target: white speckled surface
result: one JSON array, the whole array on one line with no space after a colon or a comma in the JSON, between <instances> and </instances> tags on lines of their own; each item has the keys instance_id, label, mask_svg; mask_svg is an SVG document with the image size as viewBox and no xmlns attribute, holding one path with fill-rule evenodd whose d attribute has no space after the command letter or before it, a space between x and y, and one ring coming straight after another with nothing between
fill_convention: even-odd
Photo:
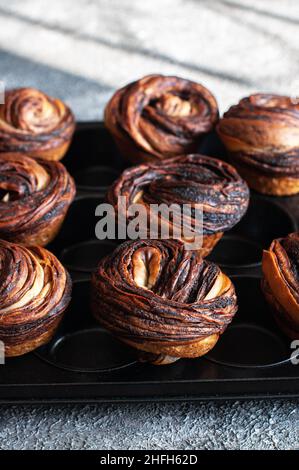
<instances>
[{"instance_id":1,"label":"white speckled surface","mask_svg":"<svg viewBox=\"0 0 299 470\"><path fill-rule=\"evenodd\" d=\"M155 72L180 75L203 83L216 95L222 111L242 96L255 91L270 91L289 94L298 94L299 84L299 2L295 0L160 0L143 1L133 0L33 0L0 0L0 78L9 86L34 86L66 100L74 110L78 119L100 119L105 103L115 88L147 73ZM202 403L190 404L135 404L125 405L34 407L17 406L0 408L0 449L127 449L131 448L148 449L288 449L299 448L299 401L264 401L251 402Z\"/></svg>"}]
</instances>

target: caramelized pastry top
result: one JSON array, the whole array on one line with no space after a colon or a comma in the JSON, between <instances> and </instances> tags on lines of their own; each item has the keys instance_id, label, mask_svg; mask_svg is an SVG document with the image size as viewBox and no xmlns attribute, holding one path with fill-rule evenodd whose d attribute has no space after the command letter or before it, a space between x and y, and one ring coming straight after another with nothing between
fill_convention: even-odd
<instances>
[{"instance_id":1,"label":"caramelized pastry top","mask_svg":"<svg viewBox=\"0 0 299 470\"><path fill-rule=\"evenodd\" d=\"M114 206L117 213L118 196L126 196L127 206L133 203L144 204L148 209L150 204L177 204L181 206L185 204L193 205L198 204L202 205L203 213L203 234L211 234L228 230L238 222L247 210L249 199L249 191L247 185L232 166L222 161L202 155L196 154L176 157L165 160L162 165L158 163L149 163L126 169L110 189L107 195L108 202Z\"/></svg>"},{"instance_id":2,"label":"caramelized pastry top","mask_svg":"<svg viewBox=\"0 0 299 470\"><path fill-rule=\"evenodd\" d=\"M67 306L70 300L71 290L71 282L70 277L61 264L53 254L43 248L37 247L28 248L24 246L0 240L0 337L6 346L21 344L47 332L47 330Z\"/></svg>"},{"instance_id":3,"label":"caramelized pastry top","mask_svg":"<svg viewBox=\"0 0 299 470\"><path fill-rule=\"evenodd\" d=\"M116 92L108 103L105 112L105 124L114 136L135 145L141 152L154 159L161 159L165 157L188 153L196 150L196 146L200 137L211 130L218 120L218 109L216 100L210 92L203 86L194 82L173 76L149 75L124 87ZM130 153L126 156L130 160Z\"/></svg>"},{"instance_id":4,"label":"caramelized pastry top","mask_svg":"<svg viewBox=\"0 0 299 470\"><path fill-rule=\"evenodd\" d=\"M29 233L37 228L43 229L63 213L65 213L75 194L75 185L73 180L65 168L61 163L31 158L21 154L5 154L0 157L0 237L11 240L18 239L19 234Z\"/></svg>"},{"instance_id":5,"label":"caramelized pastry top","mask_svg":"<svg viewBox=\"0 0 299 470\"><path fill-rule=\"evenodd\" d=\"M71 111L62 101L50 97L40 91L33 88L19 88L10 90L5 93L5 103L0 105L0 152L22 152L26 153L55 149L70 139L74 131L75 124L74 117Z\"/></svg>"},{"instance_id":6,"label":"caramelized pastry top","mask_svg":"<svg viewBox=\"0 0 299 470\"><path fill-rule=\"evenodd\" d=\"M264 94L256 94L243 99L239 103L228 110L218 124L218 132L229 152L242 162L261 171L274 176L286 176L299 175L299 99L276 95Z\"/></svg>"},{"instance_id":7,"label":"caramelized pastry top","mask_svg":"<svg viewBox=\"0 0 299 470\"><path fill-rule=\"evenodd\" d=\"M97 304L97 318L105 327L121 338L140 342L148 340L152 342L170 342L178 345L194 341L215 334L222 333L237 311L235 290L231 282L216 265L202 259L193 252L185 250L181 242L173 240L141 240L143 241L126 242L119 246L113 253L102 260L93 276L93 294Z\"/></svg>"}]
</instances>

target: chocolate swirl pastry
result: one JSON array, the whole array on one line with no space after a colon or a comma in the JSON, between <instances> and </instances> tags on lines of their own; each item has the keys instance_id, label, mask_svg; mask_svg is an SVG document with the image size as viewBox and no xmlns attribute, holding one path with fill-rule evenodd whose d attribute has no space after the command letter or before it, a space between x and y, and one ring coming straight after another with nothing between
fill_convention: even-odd
<instances>
[{"instance_id":1,"label":"chocolate swirl pastry","mask_svg":"<svg viewBox=\"0 0 299 470\"><path fill-rule=\"evenodd\" d=\"M147 223L148 229L155 216L151 204L166 204L169 208L173 203L182 208L184 204L189 204L192 209L197 203L203 210L203 225L202 229L203 241L202 247L199 251L202 256L207 256L224 232L233 227L242 217L247 209L249 201L249 191L247 185L232 166L222 161L199 154L193 154L164 160L163 165L159 163L152 163L144 164L125 170L108 191L107 200L114 207L117 218L124 219L129 206L133 203L143 204L149 214ZM173 231L172 221L160 216L158 224L168 224L170 236ZM119 196L126 196L126 207L118 204ZM180 233L184 235L184 220L180 218L181 222ZM186 241L182 235L181 240ZM148 233L146 238L151 238ZM196 228L195 224L191 224Z\"/></svg>"},{"instance_id":2,"label":"chocolate swirl pastry","mask_svg":"<svg viewBox=\"0 0 299 470\"><path fill-rule=\"evenodd\" d=\"M273 241L269 249L264 251L262 265L263 273L262 288L266 299L272 308L276 322L285 334L291 338L295 339L299 339L299 232L288 235L286 238L277 239Z\"/></svg>"},{"instance_id":3,"label":"chocolate swirl pastry","mask_svg":"<svg viewBox=\"0 0 299 470\"><path fill-rule=\"evenodd\" d=\"M236 106L232 106L224 115L218 125L218 132L220 137L227 149L234 165L252 188L262 193L282 196L294 194L299 192L299 100L283 96L264 94L256 94L243 99Z\"/></svg>"},{"instance_id":4,"label":"chocolate swirl pastry","mask_svg":"<svg viewBox=\"0 0 299 470\"><path fill-rule=\"evenodd\" d=\"M213 347L232 319L237 310L237 304L235 292L232 282L216 265L201 259L196 253L184 250L184 245L178 240L144 240L126 242L121 245L111 254L101 260L92 279L92 308L96 319L122 341L142 352L149 353L142 357L155 364L167 364L184 357L193 358L204 355Z\"/></svg>"},{"instance_id":5,"label":"chocolate swirl pastry","mask_svg":"<svg viewBox=\"0 0 299 470\"><path fill-rule=\"evenodd\" d=\"M128 85L117 91L108 103L105 110L105 125L113 136L121 152L128 160L138 163L144 161L160 160L164 158L193 152L197 150L197 146L201 138L213 128L218 120L218 107L214 96L203 86L194 82L173 76L149 75Z\"/></svg>"},{"instance_id":6,"label":"chocolate swirl pastry","mask_svg":"<svg viewBox=\"0 0 299 470\"><path fill-rule=\"evenodd\" d=\"M58 162L46 161L42 159L33 159L21 154L6 154L0 156L0 238L10 241L19 242L29 245L39 245L44 246L54 238L62 223L75 194L75 183L63 165Z\"/></svg>"},{"instance_id":7,"label":"chocolate swirl pastry","mask_svg":"<svg viewBox=\"0 0 299 470\"><path fill-rule=\"evenodd\" d=\"M28 248L24 246L0 240L0 340L4 342L6 356L18 356L33 350L49 341L54 333L70 300L71 292L71 280L69 275L54 255L45 249L38 247Z\"/></svg>"},{"instance_id":8,"label":"chocolate swirl pastry","mask_svg":"<svg viewBox=\"0 0 299 470\"><path fill-rule=\"evenodd\" d=\"M66 152L70 144L75 128L75 122L74 117L71 111L62 101L48 96L40 91L33 88L20 88L7 91L5 94L5 104L0 105L0 153L14 152L19 153L25 153L29 156L43 158L47 160L60 160Z\"/></svg>"}]
</instances>

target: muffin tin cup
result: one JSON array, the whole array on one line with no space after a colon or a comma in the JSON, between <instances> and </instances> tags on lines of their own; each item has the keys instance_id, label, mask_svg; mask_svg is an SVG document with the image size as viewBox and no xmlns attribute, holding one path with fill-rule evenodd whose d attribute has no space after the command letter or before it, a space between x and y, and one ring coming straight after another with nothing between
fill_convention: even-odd
<instances>
[{"instance_id":1,"label":"muffin tin cup","mask_svg":"<svg viewBox=\"0 0 299 470\"><path fill-rule=\"evenodd\" d=\"M82 123L78 126L68 152L63 161L64 165L68 168L75 180L78 191L87 194L91 194L95 193L105 195L108 188L124 169L126 165L109 133L105 129L103 123L99 122L87 122Z\"/></svg>"},{"instance_id":2,"label":"muffin tin cup","mask_svg":"<svg viewBox=\"0 0 299 470\"><path fill-rule=\"evenodd\" d=\"M291 340L284 336L283 334L277 327L268 305L264 298L263 294L260 287L261 278L257 276L230 276L235 286L238 302L238 311L233 321L221 337L216 345L206 356L207 359L221 365L230 367L258 369L262 368L277 367L291 362L291 356L293 352L291 348Z\"/></svg>"},{"instance_id":3,"label":"muffin tin cup","mask_svg":"<svg viewBox=\"0 0 299 470\"><path fill-rule=\"evenodd\" d=\"M137 356L134 350L125 345L112 336L109 332L100 327L93 317L90 308L90 280L73 281L73 290L71 302L54 336L51 341L37 350L36 353L38 357L53 366L62 369L73 372L88 373L101 373L119 370L136 364L137 360Z\"/></svg>"},{"instance_id":4,"label":"muffin tin cup","mask_svg":"<svg viewBox=\"0 0 299 470\"><path fill-rule=\"evenodd\" d=\"M273 200L265 199L251 192L250 202L247 212L238 224L225 234L213 250L208 259L214 262L223 268L242 274L249 270L261 267L262 251L268 248L274 238L284 237L289 233L296 231L297 224L290 211L282 207Z\"/></svg>"},{"instance_id":5,"label":"muffin tin cup","mask_svg":"<svg viewBox=\"0 0 299 470\"><path fill-rule=\"evenodd\" d=\"M78 190L93 192L99 192L105 194L110 186L113 182L119 176L120 172L108 166L93 166L85 169L78 170L74 175L74 177Z\"/></svg>"},{"instance_id":6,"label":"muffin tin cup","mask_svg":"<svg viewBox=\"0 0 299 470\"><path fill-rule=\"evenodd\" d=\"M64 265L71 271L85 273L91 273L96 267L100 259L114 250L117 245L117 240L97 240L95 236L95 227L99 218L95 216L96 207L103 202L103 198L99 195L79 195L74 201L71 206L64 223L57 237L49 248L56 254Z\"/></svg>"},{"instance_id":7,"label":"muffin tin cup","mask_svg":"<svg viewBox=\"0 0 299 470\"><path fill-rule=\"evenodd\" d=\"M99 261L105 256L112 252L116 248L117 244L113 241L89 240L90 241L83 242L69 246L69 247L64 249L60 252L59 257L61 261L69 270L78 272L87 273L92 273L96 268Z\"/></svg>"}]
</instances>

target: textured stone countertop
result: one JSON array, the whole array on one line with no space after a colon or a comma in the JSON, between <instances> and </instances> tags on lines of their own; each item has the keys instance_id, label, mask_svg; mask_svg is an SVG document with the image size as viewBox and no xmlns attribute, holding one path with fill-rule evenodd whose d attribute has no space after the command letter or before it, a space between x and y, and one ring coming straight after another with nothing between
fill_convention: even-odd
<instances>
[{"instance_id":1,"label":"textured stone countertop","mask_svg":"<svg viewBox=\"0 0 299 470\"><path fill-rule=\"evenodd\" d=\"M141 2L137 0L55 0L49 2L38 0L0 0L0 78L8 86L35 86L68 102L80 120L101 119L104 104L116 88L147 73L175 74L201 82L213 91L219 102L222 111L244 95L258 90L298 95L299 83L299 44L298 40L299 4L298 0L183 0L154 0ZM226 449L288 449L299 448L299 401L263 401L156 404L131 404L75 406L8 406L0 408L0 449L6 449Z\"/></svg>"}]
</instances>

